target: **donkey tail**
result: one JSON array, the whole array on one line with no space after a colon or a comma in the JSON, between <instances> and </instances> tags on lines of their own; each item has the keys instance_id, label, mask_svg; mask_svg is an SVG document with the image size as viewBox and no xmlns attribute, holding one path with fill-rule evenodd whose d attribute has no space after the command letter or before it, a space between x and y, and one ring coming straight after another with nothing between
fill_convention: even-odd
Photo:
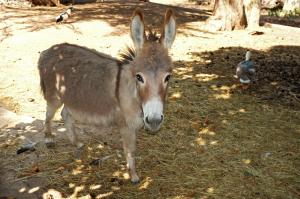
<instances>
[{"instance_id":1,"label":"donkey tail","mask_svg":"<svg viewBox=\"0 0 300 199\"><path fill-rule=\"evenodd\" d=\"M41 76L40 78L40 87L42 95L45 97L46 89L44 82Z\"/></svg>"},{"instance_id":2,"label":"donkey tail","mask_svg":"<svg viewBox=\"0 0 300 199\"><path fill-rule=\"evenodd\" d=\"M46 87L43 79L43 75L42 73L43 69L42 65L43 67L43 59L45 51L43 51L40 56L40 57L38 61L38 68L40 79L40 87L41 91L40 89L41 92L45 99L46 90Z\"/></svg>"}]
</instances>

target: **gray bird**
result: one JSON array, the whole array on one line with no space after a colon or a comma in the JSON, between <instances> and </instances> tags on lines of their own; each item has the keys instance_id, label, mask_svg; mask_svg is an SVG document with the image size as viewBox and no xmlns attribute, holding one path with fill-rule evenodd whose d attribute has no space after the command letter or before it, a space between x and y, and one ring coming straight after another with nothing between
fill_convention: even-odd
<instances>
[{"instance_id":1,"label":"gray bird","mask_svg":"<svg viewBox=\"0 0 300 199\"><path fill-rule=\"evenodd\" d=\"M65 21L69 18L73 9L73 7L69 7L66 11L61 13L61 14L56 17L56 23L60 22Z\"/></svg>"},{"instance_id":2,"label":"gray bird","mask_svg":"<svg viewBox=\"0 0 300 199\"><path fill-rule=\"evenodd\" d=\"M239 80L242 84L249 84L255 75L255 70L254 63L250 60L251 56L251 52L249 51L247 51L245 61L240 62L237 67L236 71L236 75Z\"/></svg>"}]
</instances>

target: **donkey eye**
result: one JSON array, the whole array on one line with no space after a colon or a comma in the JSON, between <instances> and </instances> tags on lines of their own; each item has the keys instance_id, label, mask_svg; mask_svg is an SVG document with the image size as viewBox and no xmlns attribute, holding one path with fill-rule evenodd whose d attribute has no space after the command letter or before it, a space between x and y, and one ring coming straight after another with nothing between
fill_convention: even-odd
<instances>
[{"instance_id":1,"label":"donkey eye","mask_svg":"<svg viewBox=\"0 0 300 199\"><path fill-rule=\"evenodd\" d=\"M143 77L139 74L137 74L136 77L136 79L140 82L144 83Z\"/></svg>"},{"instance_id":2,"label":"donkey eye","mask_svg":"<svg viewBox=\"0 0 300 199\"><path fill-rule=\"evenodd\" d=\"M170 79L171 75L167 75L165 78L164 82L165 81L166 84Z\"/></svg>"}]
</instances>

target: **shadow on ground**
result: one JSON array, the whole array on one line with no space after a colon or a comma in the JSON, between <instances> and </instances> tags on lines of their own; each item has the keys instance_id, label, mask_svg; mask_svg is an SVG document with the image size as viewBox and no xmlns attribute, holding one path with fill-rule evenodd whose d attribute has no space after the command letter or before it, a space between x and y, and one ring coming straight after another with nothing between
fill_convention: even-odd
<instances>
[{"instance_id":1,"label":"shadow on ground","mask_svg":"<svg viewBox=\"0 0 300 199\"><path fill-rule=\"evenodd\" d=\"M149 2L147 3L141 3L138 1L106 1L102 3L84 4L75 5L73 14L66 23L72 30L72 23L79 22L86 22L96 20L103 20L113 27L128 27L133 11L138 7L142 8L145 13L145 17L146 25L149 26L160 27L163 16L167 8L173 8L176 14L178 27L180 28L188 29L185 25L186 23L193 22L202 21L206 19L210 13L204 10L171 6ZM0 19L4 21L7 20L14 20L16 25L23 25L25 20L26 25L19 28L32 31L36 31L55 26L57 29L60 25L55 23L55 17L60 13L66 9L66 7L61 8L57 7L36 7L32 8L5 8L5 13ZM6 26L2 28L3 33L8 37L12 34L9 27ZM114 34L119 35L124 30L120 30L121 31Z\"/></svg>"},{"instance_id":2,"label":"shadow on ground","mask_svg":"<svg viewBox=\"0 0 300 199\"><path fill-rule=\"evenodd\" d=\"M296 16L294 17L283 17L269 16L265 14L261 16L260 21L261 25L264 25L266 23L277 24L282 25L295 27L300 28L300 18Z\"/></svg>"},{"instance_id":3,"label":"shadow on ground","mask_svg":"<svg viewBox=\"0 0 300 199\"><path fill-rule=\"evenodd\" d=\"M221 48L218 51L202 53L193 52L189 53L195 58L193 59L205 58L207 63L201 67L197 66L197 63L190 63L192 69L188 69L192 72L187 72L185 77L200 81L204 78L201 76L201 72L214 74L210 78L217 82L213 85L217 88L224 86L230 88L236 88L229 91L233 93L238 90L239 86L235 87L238 81L234 77L237 64L244 59L246 51L249 50L252 52L252 59L254 62L257 72L255 80L247 89L239 91L245 94L249 94L270 103L274 102L289 106L291 108L300 108L300 86L299 82L300 76L300 60L298 54L300 47L298 46L273 46L272 48L266 51L259 51L251 49L235 48L237 47ZM222 78L222 84L217 81Z\"/></svg>"}]
</instances>

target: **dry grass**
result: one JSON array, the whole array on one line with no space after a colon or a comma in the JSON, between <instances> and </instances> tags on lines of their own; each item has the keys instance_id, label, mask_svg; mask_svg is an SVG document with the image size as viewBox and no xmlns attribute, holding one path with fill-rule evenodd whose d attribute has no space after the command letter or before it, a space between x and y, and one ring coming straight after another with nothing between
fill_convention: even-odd
<instances>
[{"instance_id":1,"label":"dry grass","mask_svg":"<svg viewBox=\"0 0 300 199\"><path fill-rule=\"evenodd\" d=\"M26 154L19 156L14 155L11 161L20 165L17 171L18 180L25 180L30 177L34 176L47 178L49 183L47 187L62 193L63 197L110 198L237 198L299 198L299 139L300 127L299 122L300 116L299 111L280 105L259 100L255 97L245 93L238 85L225 86L231 78L229 74L225 74L223 79L215 75L200 73L207 70L202 62L190 64L177 62L171 86L169 101L166 112L167 117L163 129L155 136L140 131L138 142L137 168L142 180L140 184L134 186L129 182L123 155L120 150L114 149L94 139L88 139L86 148L83 154L83 159L79 161L74 160L73 151L70 145L65 146L66 141L60 141L56 149L51 150L41 147L34 154L39 157L34 161L35 165L21 162L31 154ZM89 165L92 159L110 156L97 167ZM191 77L188 71L193 71Z\"/></svg>"},{"instance_id":2,"label":"dry grass","mask_svg":"<svg viewBox=\"0 0 300 199\"><path fill-rule=\"evenodd\" d=\"M75 161L73 148L66 139L59 136L56 148L48 149L42 144L38 146L36 151L18 155L14 154L23 141L24 136L41 139L40 130L30 126L20 129L1 129L0 138L0 174L13 173L6 181L13 186L20 181L29 184L31 179L38 179L40 189L34 195L50 192L56 198L64 197L75 198L156 198L184 199L189 198L214 199L275 199L280 198L295 199L300 197L300 146L300 109L297 100L286 101L290 96L278 96L274 87L270 81L260 81L244 90L233 77L236 64L243 59L246 49L238 46L253 46L253 57L258 69L287 63L299 68L299 46L280 46L267 50L261 44L265 41L273 41L265 45L274 46L274 34L279 32L264 30L267 34L257 37L251 37L242 31L226 35L203 33L197 29L193 31L181 25L181 31L186 30L186 34L178 35L178 42L175 46L175 53L177 61L174 69L166 112L166 119L162 129L157 135L151 135L142 130L138 136L138 146L137 169L142 181L137 185L133 185L129 182L122 150L104 142L98 137L92 136L85 139L86 146L80 161ZM36 90L29 92L38 86L36 68L24 68L25 76L34 81L20 80L22 87L14 86L22 91L28 88L26 95L12 90L8 90L14 98L23 98L22 113L40 112L44 113L44 102L39 101L40 97ZM89 163L95 158L108 158L97 166L93 166ZM35 99L35 106L23 106L32 95ZM187 21L192 18L183 10L179 16ZM14 66L16 71L28 63L7 66ZM36 56L27 61L35 67ZM11 74L17 77L22 77L11 70L5 69ZM44 43L37 49L45 49L48 43ZM291 42L288 37L279 44ZM60 127L60 123L55 122L56 132ZM127 21L129 17L124 17L119 23ZM15 107L15 104L5 103L9 107ZM24 197L30 190L18 190L24 192ZM119 7L130 16L131 12ZM84 44L97 43L84 40ZM154 10L149 5L147 13ZM181 57L190 56L190 61ZM234 46L229 48L220 48L223 46ZM82 7L82 15L86 8ZM115 24L114 18L110 23ZM292 55L292 58L284 55ZM245 38L250 40L244 42Z\"/></svg>"}]
</instances>

